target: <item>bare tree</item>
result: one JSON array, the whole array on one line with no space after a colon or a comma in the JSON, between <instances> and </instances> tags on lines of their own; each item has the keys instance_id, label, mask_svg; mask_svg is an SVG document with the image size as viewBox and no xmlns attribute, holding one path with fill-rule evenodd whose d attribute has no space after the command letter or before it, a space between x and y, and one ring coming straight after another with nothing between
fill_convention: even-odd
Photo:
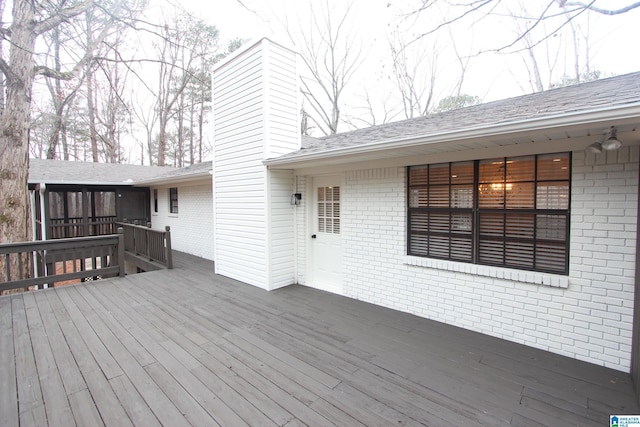
<instances>
[{"instance_id":1,"label":"bare tree","mask_svg":"<svg viewBox=\"0 0 640 427\"><path fill-rule=\"evenodd\" d=\"M150 165L153 164L153 160L156 156L157 148L155 144L154 131L156 129L158 118L157 109L149 107L149 102L146 101L141 93L132 94L133 104L131 110L136 119L138 124L140 124L144 131L144 141L139 141L139 145L141 149L141 164L144 165L144 153L147 153Z\"/></svg>"},{"instance_id":2,"label":"bare tree","mask_svg":"<svg viewBox=\"0 0 640 427\"><path fill-rule=\"evenodd\" d=\"M362 47L356 40L351 23L353 16L352 2L348 2L340 12L333 10L328 0L321 2L319 8L313 8L313 2L308 24L304 25L298 19L299 27L295 31L287 22L284 25L291 41L298 49L301 57L310 74L301 78L303 94L311 110L308 117L327 135L337 133L341 118L342 98L345 90L361 62L362 54Z\"/></svg>"},{"instance_id":3,"label":"bare tree","mask_svg":"<svg viewBox=\"0 0 640 427\"><path fill-rule=\"evenodd\" d=\"M95 103L97 107L95 116L100 130L97 134L101 145L104 161L112 163L121 163L123 159L123 153L121 147L121 134L126 128L125 124L129 121L129 109L124 96L128 75L127 71L118 60L100 62L99 69L106 83L98 86L95 92ZM111 51L114 56L117 52Z\"/></svg>"},{"instance_id":4,"label":"bare tree","mask_svg":"<svg viewBox=\"0 0 640 427\"><path fill-rule=\"evenodd\" d=\"M157 156L157 163L160 167L165 165L165 159L169 143L169 123L176 114L176 107L189 83L194 79L197 68L204 55L211 55L216 50L217 46L218 33L215 27L207 25L190 15L182 15L173 19L171 26L165 25L162 38L156 48L159 54L158 87L156 95L156 104L159 128ZM207 47L205 52L197 48L203 46Z\"/></svg>"},{"instance_id":5,"label":"bare tree","mask_svg":"<svg viewBox=\"0 0 640 427\"><path fill-rule=\"evenodd\" d=\"M63 86L63 80L52 77L44 77L51 97L53 109L53 120L48 138L48 145L46 156L49 159L55 159L60 145L62 145L62 154L64 160L69 160L69 151L67 141L67 132L65 120L65 115L68 108L75 98L80 88L84 81L84 76L70 80L68 85ZM50 37L50 41L49 52L53 51L52 59L54 63L52 68L58 73L62 73L61 52L62 41L60 28L54 28L51 32Z\"/></svg>"},{"instance_id":6,"label":"bare tree","mask_svg":"<svg viewBox=\"0 0 640 427\"><path fill-rule=\"evenodd\" d=\"M365 127L369 127L389 123L396 119L401 113L396 104L392 99L392 93L382 93L378 90L372 95L370 90L365 87L360 98L360 103L354 106L349 109L350 114L345 115L344 122L355 129Z\"/></svg>"},{"instance_id":7,"label":"bare tree","mask_svg":"<svg viewBox=\"0 0 640 427\"><path fill-rule=\"evenodd\" d=\"M540 12L534 14L516 17L522 20L531 21L528 31L506 41L500 46L493 49L497 51L502 51L510 49L517 45L520 40L525 37L541 23L548 20L553 22L553 27L541 38L531 40L531 45L534 46L559 32L565 26L584 13L594 13L609 16L624 14L640 7L640 2L630 2L625 6L615 9L607 9L596 6L594 0L586 2L576 2L564 0L547 0ZM496 14L502 2L501 0L464 0L453 3L447 2L447 7L450 13L441 20L416 36L413 40L418 40L431 35L450 25L467 19L475 22L487 16ZM417 0L418 5L409 13L410 17L422 14L430 14L442 4L442 0Z\"/></svg>"},{"instance_id":8,"label":"bare tree","mask_svg":"<svg viewBox=\"0 0 640 427\"><path fill-rule=\"evenodd\" d=\"M120 2L111 3L107 1L98 6L92 1L61 2L57 4L27 0L14 0L10 24L3 24L2 31L3 37L9 41L9 59L0 58L0 68L6 79L6 101L0 123L0 192L2 199L0 206L0 242L30 241L28 189L27 184L29 127L31 120L31 96L34 76L41 75L53 77L67 80L73 78L91 58L96 46L107 36L109 26L113 24L123 10ZM103 14L101 38L97 38L79 61L60 72L35 61L40 58L35 54L36 41L44 34L64 25L77 16L92 8L99 8ZM17 259L13 267L18 268Z\"/></svg>"},{"instance_id":9,"label":"bare tree","mask_svg":"<svg viewBox=\"0 0 640 427\"><path fill-rule=\"evenodd\" d=\"M539 92L555 86L565 85L571 82L577 83L586 80L590 80L598 77L600 73L592 74L590 64L589 16L585 16L581 20L573 19L552 37L545 37L550 32L546 21L524 20L519 17L532 15L527 9L531 4L520 2L519 6L510 5L509 14L518 42L515 46L515 54L519 56L523 64L523 68L529 75L529 88L524 87L522 79L518 80L525 92Z\"/></svg>"},{"instance_id":10,"label":"bare tree","mask_svg":"<svg viewBox=\"0 0 640 427\"><path fill-rule=\"evenodd\" d=\"M91 62L87 62L85 70L86 80L86 94L90 142L92 158L92 162L99 162L97 126L96 127L95 86L96 84L94 76L94 70L95 64ZM93 38L93 24L90 13L88 10L85 14L86 20L86 39L87 45L91 45Z\"/></svg>"},{"instance_id":11,"label":"bare tree","mask_svg":"<svg viewBox=\"0 0 640 427\"><path fill-rule=\"evenodd\" d=\"M434 101L436 80L438 72L438 52L437 41L428 45L422 41L417 45L409 47L398 30L393 33L393 39L389 41L392 63L394 82L401 98L405 118L411 118L428 114Z\"/></svg>"}]
</instances>

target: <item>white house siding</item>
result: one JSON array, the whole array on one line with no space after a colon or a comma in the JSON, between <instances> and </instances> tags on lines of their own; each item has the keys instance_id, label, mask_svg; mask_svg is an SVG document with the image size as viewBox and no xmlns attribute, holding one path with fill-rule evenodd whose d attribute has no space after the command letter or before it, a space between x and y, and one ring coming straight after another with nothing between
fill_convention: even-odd
<instances>
[{"instance_id":1,"label":"white house siding","mask_svg":"<svg viewBox=\"0 0 640 427\"><path fill-rule=\"evenodd\" d=\"M164 230L165 226L171 226L172 248L179 251L195 255L210 260L214 260L213 229L213 204L211 179L204 179L188 183L180 183L157 187L151 187L151 202L152 228L158 230ZM169 187L178 187L178 214L169 213ZM153 193L154 189L158 189L158 213L154 212L154 206Z\"/></svg>"},{"instance_id":2,"label":"white house siding","mask_svg":"<svg viewBox=\"0 0 640 427\"><path fill-rule=\"evenodd\" d=\"M406 256L406 168L398 167L345 172L342 207L344 294L348 296L590 362L625 371L630 367L635 260L638 181L638 147L624 147L619 151L596 156L573 152L571 222L570 277L549 275ZM530 283L542 281L553 286Z\"/></svg>"},{"instance_id":3,"label":"white house siding","mask_svg":"<svg viewBox=\"0 0 640 427\"><path fill-rule=\"evenodd\" d=\"M268 289L273 289L294 283L294 228L292 222L295 208L290 202L293 189L293 171L271 171L270 176L269 194L271 199L269 217L269 240L270 244L269 251L270 284Z\"/></svg>"},{"instance_id":4,"label":"white house siding","mask_svg":"<svg viewBox=\"0 0 640 427\"><path fill-rule=\"evenodd\" d=\"M290 72L291 60L295 65L295 54L264 39L225 62L216 69L213 76L214 144L214 198L216 209L214 221L216 272L266 289L271 289L276 285L271 281L277 278L278 287L282 282L282 270L272 277L270 258L280 260L288 257L290 249L286 248L287 253L279 254L272 252L284 249L282 245L269 245L269 215L275 214L279 221L280 212L268 212L269 187L266 168L262 163L266 156L282 154L299 148L298 138L297 109L276 108L278 98L297 98L297 83L295 79L285 87L279 76ZM293 182L290 177L287 190L290 198ZM287 276L293 277L293 263ZM275 197L279 197L279 185ZM293 59L285 62L290 55Z\"/></svg>"},{"instance_id":5,"label":"white house siding","mask_svg":"<svg viewBox=\"0 0 640 427\"><path fill-rule=\"evenodd\" d=\"M299 117L300 105L297 75L297 65L296 56L290 50L268 41L264 47L268 53L265 57L266 91L266 114L265 129L266 135L265 158L277 157L299 149L300 145L300 122Z\"/></svg>"},{"instance_id":6,"label":"white house siding","mask_svg":"<svg viewBox=\"0 0 640 427\"><path fill-rule=\"evenodd\" d=\"M301 204L296 208L294 220L295 243L295 273L296 283L305 285L306 281L308 260L307 255L309 251L307 238L310 227L307 222L309 217L309 199L306 193L307 189L307 177L303 175L295 176L295 192L301 194Z\"/></svg>"}]
</instances>

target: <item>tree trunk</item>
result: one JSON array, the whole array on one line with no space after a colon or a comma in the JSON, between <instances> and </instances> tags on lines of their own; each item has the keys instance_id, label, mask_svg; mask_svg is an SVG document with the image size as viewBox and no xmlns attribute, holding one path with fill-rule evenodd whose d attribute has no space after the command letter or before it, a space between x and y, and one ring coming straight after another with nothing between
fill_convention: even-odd
<instances>
[{"instance_id":1,"label":"tree trunk","mask_svg":"<svg viewBox=\"0 0 640 427\"><path fill-rule=\"evenodd\" d=\"M167 143L167 131L166 133L167 119L166 117L167 113L161 110L159 120L159 136L158 140L157 161L157 166L165 166L165 159Z\"/></svg>"},{"instance_id":2,"label":"tree trunk","mask_svg":"<svg viewBox=\"0 0 640 427\"><path fill-rule=\"evenodd\" d=\"M94 97L94 80L92 67L94 67L90 61L86 67L87 97L87 104L89 124L90 138L92 157L93 162L99 162L99 158L97 142L96 119L96 115ZM87 46L91 46L93 42L91 11L86 11L85 15L86 23L86 30Z\"/></svg>"},{"instance_id":3,"label":"tree trunk","mask_svg":"<svg viewBox=\"0 0 640 427\"><path fill-rule=\"evenodd\" d=\"M91 65L88 65L86 74L87 86L87 104L89 124L91 149L93 162L99 162L99 157L97 139L95 106L94 99L94 89L93 87L94 83L93 74L91 69Z\"/></svg>"},{"instance_id":4,"label":"tree trunk","mask_svg":"<svg viewBox=\"0 0 640 427\"><path fill-rule=\"evenodd\" d=\"M189 155L190 165L193 165L195 162L195 152L194 148L195 132L194 126L195 126L194 120L195 112L195 103L193 100L190 104L189 121Z\"/></svg>"},{"instance_id":5,"label":"tree trunk","mask_svg":"<svg viewBox=\"0 0 640 427\"><path fill-rule=\"evenodd\" d=\"M7 79L7 104L0 120L1 127L0 138L0 215L0 243L18 242L31 240L30 213L27 179L28 171L28 133L30 121L30 103L33 74L33 55L36 36L34 29L34 2L15 0L13 10L13 20L10 49L10 61L12 73ZM11 263L12 271L17 271L17 259L12 259ZM3 281L4 268L0 268L0 281Z\"/></svg>"},{"instance_id":6,"label":"tree trunk","mask_svg":"<svg viewBox=\"0 0 640 427\"><path fill-rule=\"evenodd\" d=\"M203 160L203 134L205 111L205 97L203 93L200 99L200 105L198 113L198 163L201 163Z\"/></svg>"},{"instance_id":7,"label":"tree trunk","mask_svg":"<svg viewBox=\"0 0 640 427\"><path fill-rule=\"evenodd\" d=\"M184 98L184 92L182 92L179 98L177 115L178 113L178 121L177 144L177 158L176 167L183 167L184 155Z\"/></svg>"},{"instance_id":8,"label":"tree trunk","mask_svg":"<svg viewBox=\"0 0 640 427\"><path fill-rule=\"evenodd\" d=\"M5 81L6 77L0 70L0 115L4 114L3 113L6 101L5 96ZM5 5L5 1L0 1L0 16L4 16ZM4 44L0 43L0 58L4 59L4 50L3 45Z\"/></svg>"}]
</instances>

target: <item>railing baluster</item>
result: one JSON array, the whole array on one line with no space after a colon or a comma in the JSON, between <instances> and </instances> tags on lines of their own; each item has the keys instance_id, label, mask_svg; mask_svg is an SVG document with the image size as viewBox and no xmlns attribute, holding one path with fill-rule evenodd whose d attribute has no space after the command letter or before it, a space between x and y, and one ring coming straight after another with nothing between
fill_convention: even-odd
<instances>
[{"instance_id":1,"label":"railing baluster","mask_svg":"<svg viewBox=\"0 0 640 427\"><path fill-rule=\"evenodd\" d=\"M112 253L117 253L116 248L119 244L119 237L113 235L109 236L86 237L29 242L0 244L0 260L5 261L3 269L5 276L0 283L0 290L4 290L34 286L51 285L59 281L76 280L99 275L103 276L122 275L124 271L120 266L124 266L124 254L118 264L111 267L103 263L95 269L90 267L88 258L92 258L94 264L97 264L97 257ZM60 269L61 273L56 271L56 266ZM12 270L18 269L17 273Z\"/></svg>"},{"instance_id":2,"label":"railing baluster","mask_svg":"<svg viewBox=\"0 0 640 427\"><path fill-rule=\"evenodd\" d=\"M18 265L18 272L20 280L25 278L24 275L23 266L22 253L18 253L17 255Z\"/></svg>"},{"instance_id":3,"label":"railing baluster","mask_svg":"<svg viewBox=\"0 0 640 427\"><path fill-rule=\"evenodd\" d=\"M134 254L165 265L172 269L170 230L169 226L165 231L152 230L147 222L147 227L126 223L118 223L118 226L123 228L124 232L124 246L127 251Z\"/></svg>"},{"instance_id":4,"label":"railing baluster","mask_svg":"<svg viewBox=\"0 0 640 427\"><path fill-rule=\"evenodd\" d=\"M172 269L172 255L171 236L170 227L166 225L165 232L166 230L165 239L166 245L165 249L166 257L166 264L169 269Z\"/></svg>"},{"instance_id":5,"label":"railing baluster","mask_svg":"<svg viewBox=\"0 0 640 427\"><path fill-rule=\"evenodd\" d=\"M11 280L10 258L10 254L6 254L5 259L5 276L7 281Z\"/></svg>"}]
</instances>

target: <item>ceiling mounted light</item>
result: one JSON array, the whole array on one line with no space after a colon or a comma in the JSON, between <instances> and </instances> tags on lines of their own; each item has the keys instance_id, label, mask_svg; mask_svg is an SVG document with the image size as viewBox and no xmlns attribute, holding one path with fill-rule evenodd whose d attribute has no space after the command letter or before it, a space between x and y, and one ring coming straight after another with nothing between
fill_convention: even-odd
<instances>
[{"instance_id":1,"label":"ceiling mounted light","mask_svg":"<svg viewBox=\"0 0 640 427\"><path fill-rule=\"evenodd\" d=\"M586 146L586 151L591 153L598 154L602 153L602 144L599 142L595 142L593 143L587 147Z\"/></svg>"},{"instance_id":2,"label":"ceiling mounted light","mask_svg":"<svg viewBox=\"0 0 640 427\"><path fill-rule=\"evenodd\" d=\"M601 143L603 149L608 151L615 150L619 149L622 145L622 143L617 137L617 130L616 128L612 126L610 130L610 137Z\"/></svg>"},{"instance_id":3,"label":"ceiling mounted light","mask_svg":"<svg viewBox=\"0 0 640 427\"><path fill-rule=\"evenodd\" d=\"M604 151L610 151L619 149L622 145L622 143L617 137L617 130L613 125L612 127L603 131L603 136L601 141L597 141L587 146L585 150L588 152L596 154L602 153Z\"/></svg>"}]
</instances>

